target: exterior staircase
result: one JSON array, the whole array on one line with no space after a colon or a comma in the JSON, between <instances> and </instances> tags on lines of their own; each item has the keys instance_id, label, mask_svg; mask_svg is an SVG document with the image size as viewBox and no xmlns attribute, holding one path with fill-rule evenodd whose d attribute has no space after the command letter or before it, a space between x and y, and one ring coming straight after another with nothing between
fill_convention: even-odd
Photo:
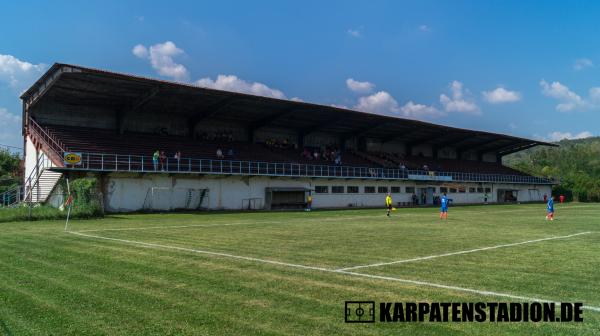
<instances>
[{"instance_id":1,"label":"exterior staircase","mask_svg":"<svg viewBox=\"0 0 600 336\"><path fill-rule=\"evenodd\" d=\"M16 205L22 202L33 203L42 203L46 202L63 174L59 172L52 171L50 168L55 167L60 167L63 165L62 156L65 151L61 143L57 141L53 135L43 128L30 118L27 129L27 135L37 149L39 155L36 162L29 175L24 181L23 187L20 187L17 199L13 200L11 205Z\"/></svg>"},{"instance_id":2,"label":"exterior staircase","mask_svg":"<svg viewBox=\"0 0 600 336\"><path fill-rule=\"evenodd\" d=\"M62 176L62 173L56 172L46 169L44 169L39 176L37 182L34 186L30 196L30 202L37 203L44 203L48 198Z\"/></svg>"}]
</instances>

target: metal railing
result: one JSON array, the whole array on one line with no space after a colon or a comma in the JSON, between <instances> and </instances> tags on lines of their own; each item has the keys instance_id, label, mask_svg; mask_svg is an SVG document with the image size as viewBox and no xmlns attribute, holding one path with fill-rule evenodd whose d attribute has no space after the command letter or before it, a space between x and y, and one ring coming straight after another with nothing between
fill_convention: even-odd
<instances>
[{"instance_id":1,"label":"metal railing","mask_svg":"<svg viewBox=\"0 0 600 336\"><path fill-rule=\"evenodd\" d=\"M47 146L50 152L48 155L55 159L55 161L59 163L62 162L62 155L65 151L65 147L62 143L50 130L42 128L40 125L31 118L29 118L28 129L32 136L36 138Z\"/></svg>"},{"instance_id":2,"label":"metal railing","mask_svg":"<svg viewBox=\"0 0 600 336\"><path fill-rule=\"evenodd\" d=\"M513 175L457 172L446 172L385 168L359 167L335 165L318 165L294 163L266 162L231 160L223 160L184 158L179 159L168 158L163 161L154 161L151 156L128 155L96 153L81 153L81 162L77 165L67 165L60 169L112 172L155 172L236 175L271 176L303 177L346 178L402 180L438 181L447 182L496 182L509 183L552 184L556 182L552 179L522 175Z\"/></svg>"},{"instance_id":3,"label":"metal railing","mask_svg":"<svg viewBox=\"0 0 600 336\"><path fill-rule=\"evenodd\" d=\"M9 207L17 204L21 202L23 198L24 194L24 189L22 185L20 185L13 188L9 189L4 192L0 193L0 207Z\"/></svg>"},{"instance_id":4,"label":"metal railing","mask_svg":"<svg viewBox=\"0 0 600 336\"><path fill-rule=\"evenodd\" d=\"M27 202L36 202L40 197L40 193L39 178L44 170L53 166L50 160L45 154L41 154L38 158L36 164L32 169L29 175L24 180L22 185L17 186L2 193L0 193L0 206L11 206L16 205L24 201ZM37 195L37 197L33 197Z\"/></svg>"}]
</instances>

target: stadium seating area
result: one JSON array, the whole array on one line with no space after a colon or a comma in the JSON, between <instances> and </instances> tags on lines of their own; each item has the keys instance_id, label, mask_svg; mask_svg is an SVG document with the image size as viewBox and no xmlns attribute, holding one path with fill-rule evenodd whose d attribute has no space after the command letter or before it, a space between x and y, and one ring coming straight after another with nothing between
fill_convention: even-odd
<instances>
[{"instance_id":1,"label":"stadium seating area","mask_svg":"<svg viewBox=\"0 0 600 336\"><path fill-rule=\"evenodd\" d=\"M157 150L165 151L168 158L172 158L176 152L180 152L182 158L206 159L219 159L217 152L220 148L226 160L256 161L263 162L277 162L334 165L333 161L328 161L321 159L308 159L302 156L302 149L288 148L276 148L262 144L232 141L218 141L194 140L188 137L141 133L127 133L120 135L111 130L88 128L47 125L42 127L62 144L65 150L78 152L150 156ZM402 157L396 154L381 152L369 152L343 151L341 154L343 166L399 168L403 165L410 170L422 170L425 165L427 170L434 171L518 175L525 175L519 171L494 163L412 156ZM229 155L231 149L234 155Z\"/></svg>"},{"instance_id":2,"label":"stadium seating area","mask_svg":"<svg viewBox=\"0 0 600 336\"><path fill-rule=\"evenodd\" d=\"M285 162L331 165L334 163L322 159L314 160L307 160L301 156L299 150L289 149L272 148L264 145L244 142L222 142L195 140L188 137L176 136L169 136L156 134L128 133L119 136L114 131L88 128L77 128L51 125L43 127L61 141L65 150L78 152L152 156L156 150L164 151L170 159L178 150L183 158L219 159L216 150L221 149L225 159L230 160L271 162ZM367 167L376 167L373 163L349 152L343 152L342 156L344 165ZM233 149L233 155L228 155L229 149Z\"/></svg>"}]
</instances>

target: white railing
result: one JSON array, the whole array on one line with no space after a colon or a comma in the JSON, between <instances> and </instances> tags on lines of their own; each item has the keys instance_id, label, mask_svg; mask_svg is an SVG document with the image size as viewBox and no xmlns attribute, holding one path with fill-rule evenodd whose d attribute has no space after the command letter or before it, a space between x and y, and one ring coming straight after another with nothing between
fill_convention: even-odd
<instances>
[{"instance_id":1,"label":"white railing","mask_svg":"<svg viewBox=\"0 0 600 336\"><path fill-rule=\"evenodd\" d=\"M179 159L169 158L155 164L150 156L92 153L82 153L80 165L67 165L60 169L113 172L154 172L210 174L304 177L349 178L373 179L438 181L449 182L491 182L514 183L543 184L552 184L557 183L552 179L522 175L489 174L481 173L447 172L383 168L359 167L336 165L320 165L293 163L265 162L232 160L223 160L184 158Z\"/></svg>"}]
</instances>

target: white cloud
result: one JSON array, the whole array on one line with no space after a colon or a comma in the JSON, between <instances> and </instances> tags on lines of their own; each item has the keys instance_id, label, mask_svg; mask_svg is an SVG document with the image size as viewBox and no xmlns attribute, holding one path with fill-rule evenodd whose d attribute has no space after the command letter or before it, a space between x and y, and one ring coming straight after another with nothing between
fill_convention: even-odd
<instances>
[{"instance_id":1,"label":"white cloud","mask_svg":"<svg viewBox=\"0 0 600 336\"><path fill-rule=\"evenodd\" d=\"M189 78L189 73L185 66L174 61L174 57L184 54L183 50L179 48L171 41L166 41L166 42L153 45L148 48L141 44L135 45L131 52L137 57L143 59L147 59L150 61L151 65L158 73L160 75L174 79L174 80L185 81Z\"/></svg>"},{"instance_id":2,"label":"white cloud","mask_svg":"<svg viewBox=\"0 0 600 336\"><path fill-rule=\"evenodd\" d=\"M358 93L371 93L375 86L374 84L367 81L362 82L354 80L355 79L349 78L345 81L347 86L351 91Z\"/></svg>"},{"instance_id":3,"label":"white cloud","mask_svg":"<svg viewBox=\"0 0 600 336\"><path fill-rule=\"evenodd\" d=\"M589 95L591 103L596 105L600 105L600 87L594 87L589 90Z\"/></svg>"},{"instance_id":4,"label":"white cloud","mask_svg":"<svg viewBox=\"0 0 600 336\"><path fill-rule=\"evenodd\" d=\"M0 128L3 132L0 132L0 139L4 144L16 146L20 147L22 145L21 134L21 117L8 112L7 108L0 108Z\"/></svg>"},{"instance_id":5,"label":"white cloud","mask_svg":"<svg viewBox=\"0 0 600 336\"><path fill-rule=\"evenodd\" d=\"M347 32L348 35L355 38L359 38L363 37L363 26L361 26L355 29L348 29Z\"/></svg>"},{"instance_id":6,"label":"white cloud","mask_svg":"<svg viewBox=\"0 0 600 336\"><path fill-rule=\"evenodd\" d=\"M488 102L492 104L509 103L518 101L522 98L520 92L507 90L503 87L499 87L490 91L486 91L482 92L484 99Z\"/></svg>"},{"instance_id":7,"label":"white cloud","mask_svg":"<svg viewBox=\"0 0 600 336\"><path fill-rule=\"evenodd\" d=\"M542 88L542 93L546 96L556 99L561 102L556 106L557 111L566 112L581 108L585 108L588 104L587 102L574 92L572 91L566 86L557 81L553 82L550 84L544 80L540 80L540 85ZM595 93L596 91L590 92Z\"/></svg>"},{"instance_id":8,"label":"white cloud","mask_svg":"<svg viewBox=\"0 0 600 336\"><path fill-rule=\"evenodd\" d=\"M574 70L579 71L589 67L593 67L594 65L593 63L590 59L586 58L581 58L574 61L573 68Z\"/></svg>"},{"instance_id":9,"label":"white cloud","mask_svg":"<svg viewBox=\"0 0 600 336\"><path fill-rule=\"evenodd\" d=\"M141 44L139 44L133 47L135 48L132 49L132 53L136 56L140 58L147 58L148 56L148 49L143 45Z\"/></svg>"},{"instance_id":10,"label":"white cloud","mask_svg":"<svg viewBox=\"0 0 600 336\"><path fill-rule=\"evenodd\" d=\"M264 84L256 82L248 82L233 75L218 75L215 81L208 77L197 80L195 84L199 86L204 87L222 90L231 91L275 98L286 99L286 97L282 91L271 88Z\"/></svg>"},{"instance_id":11,"label":"white cloud","mask_svg":"<svg viewBox=\"0 0 600 336\"><path fill-rule=\"evenodd\" d=\"M355 106L354 109L362 111L383 114L400 113L400 108L396 100L387 92L383 91L379 91L371 95L359 98L358 102Z\"/></svg>"},{"instance_id":12,"label":"white cloud","mask_svg":"<svg viewBox=\"0 0 600 336\"><path fill-rule=\"evenodd\" d=\"M431 28L427 25L424 24L419 26L419 30L425 32L430 32L431 30Z\"/></svg>"},{"instance_id":13,"label":"white cloud","mask_svg":"<svg viewBox=\"0 0 600 336\"><path fill-rule=\"evenodd\" d=\"M33 83L45 70L47 66L44 64L33 64L19 59L11 55L0 54L0 81L8 83L12 87L20 91Z\"/></svg>"},{"instance_id":14,"label":"white cloud","mask_svg":"<svg viewBox=\"0 0 600 336\"><path fill-rule=\"evenodd\" d=\"M565 139L581 139L591 137L594 135L592 133L588 131L584 131L576 134L572 134L571 132L565 132L555 131L550 133L543 139L550 141L559 141Z\"/></svg>"},{"instance_id":15,"label":"white cloud","mask_svg":"<svg viewBox=\"0 0 600 336\"><path fill-rule=\"evenodd\" d=\"M466 97L465 92L468 96L469 93L468 90L464 90L461 82L455 80L450 84L450 88L451 98L445 94L440 94L440 103L443 105L446 112L456 112L469 114L476 115L482 114L479 108L472 99Z\"/></svg>"},{"instance_id":16,"label":"white cloud","mask_svg":"<svg viewBox=\"0 0 600 336\"><path fill-rule=\"evenodd\" d=\"M432 106L425 105L416 103L410 101L400 108L401 114L405 117L416 119L421 119L436 118L445 115L445 113Z\"/></svg>"}]
</instances>

